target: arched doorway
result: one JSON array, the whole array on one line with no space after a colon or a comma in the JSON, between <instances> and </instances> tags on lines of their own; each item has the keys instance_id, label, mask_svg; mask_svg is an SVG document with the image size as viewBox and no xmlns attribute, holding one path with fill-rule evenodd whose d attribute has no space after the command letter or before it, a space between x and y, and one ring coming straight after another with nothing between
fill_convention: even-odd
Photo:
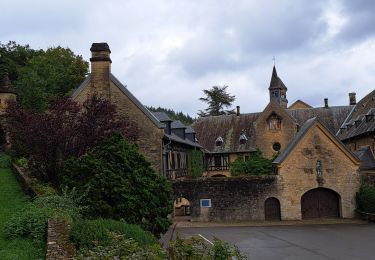
<instances>
[{"instance_id":1,"label":"arched doorway","mask_svg":"<svg viewBox=\"0 0 375 260\"><path fill-rule=\"evenodd\" d=\"M174 215L177 216L189 216L190 214L190 202L186 199L182 197L176 199L174 203Z\"/></svg>"},{"instance_id":2,"label":"arched doorway","mask_svg":"<svg viewBox=\"0 0 375 260\"><path fill-rule=\"evenodd\" d=\"M264 205L265 213L265 220L281 220L280 203L278 199L273 197L269 197L271 198L267 198Z\"/></svg>"},{"instance_id":3,"label":"arched doorway","mask_svg":"<svg viewBox=\"0 0 375 260\"><path fill-rule=\"evenodd\" d=\"M301 205L302 219L321 218L336 218L340 217L340 208L339 210L340 196L334 191L329 189L323 188L317 188L307 191L301 198Z\"/></svg>"}]
</instances>

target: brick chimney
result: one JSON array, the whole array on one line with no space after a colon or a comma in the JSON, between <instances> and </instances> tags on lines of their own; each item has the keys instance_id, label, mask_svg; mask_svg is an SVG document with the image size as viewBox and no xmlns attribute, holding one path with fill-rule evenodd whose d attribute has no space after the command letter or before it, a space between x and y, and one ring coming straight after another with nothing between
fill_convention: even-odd
<instances>
[{"instance_id":1,"label":"brick chimney","mask_svg":"<svg viewBox=\"0 0 375 260\"><path fill-rule=\"evenodd\" d=\"M349 104L352 105L356 105L356 93L354 92L350 93L349 94Z\"/></svg>"},{"instance_id":2,"label":"brick chimney","mask_svg":"<svg viewBox=\"0 0 375 260\"><path fill-rule=\"evenodd\" d=\"M329 107L328 104L328 98L324 98L324 108L328 108Z\"/></svg>"},{"instance_id":3,"label":"brick chimney","mask_svg":"<svg viewBox=\"0 0 375 260\"><path fill-rule=\"evenodd\" d=\"M107 43L93 43L90 49L92 56L90 59L91 65L91 82L92 86L99 95L106 98L110 99L110 84L111 62L110 55L111 51Z\"/></svg>"}]
</instances>

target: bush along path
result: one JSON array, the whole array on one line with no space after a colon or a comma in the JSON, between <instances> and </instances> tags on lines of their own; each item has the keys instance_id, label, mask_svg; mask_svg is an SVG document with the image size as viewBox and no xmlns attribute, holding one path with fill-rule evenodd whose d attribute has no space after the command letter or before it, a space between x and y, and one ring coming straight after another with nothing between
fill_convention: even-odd
<instances>
[{"instance_id":1,"label":"bush along path","mask_svg":"<svg viewBox=\"0 0 375 260\"><path fill-rule=\"evenodd\" d=\"M9 168L0 168L0 253L1 259L44 259L44 245L43 247L44 241L39 241L42 243L37 243L31 239L23 238L10 239L6 236L5 223L9 221L12 217L29 205L29 199L23 192L15 176Z\"/></svg>"}]
</instances>

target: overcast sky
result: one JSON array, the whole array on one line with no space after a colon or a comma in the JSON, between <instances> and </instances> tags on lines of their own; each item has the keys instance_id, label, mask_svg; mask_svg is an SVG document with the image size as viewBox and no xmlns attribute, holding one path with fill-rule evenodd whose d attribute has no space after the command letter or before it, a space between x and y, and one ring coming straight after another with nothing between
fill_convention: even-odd
<instances>
[{"instance_id":1,"label":"overcast sky","mask_svg":"<svg viewBox=\"0 0 375 260\"><path fill-rule=\"evenodd\" d=\"M276 66L278 74L288 88L287 96L290 105L299 98L312 106L322 106L324 97L329 98L329 105L348 105L348 92L356 92L358 100L375 88L375 1L368 0L296 1L287 0L261 1L159 0L101 0L62 0L58 1L44 0L2 1L0 21L0 42L5 43L12 39L21 44L29 44L33 48L45 48L59 45L69 48L89 60L91 42L107 42L111 48L112 72L145 105L162 106L194 115L199 110L207 106L197 99L202 96L202 90L217 85L229 85L228 91L236 96L234 106L241 105L241 112L259 112L266 106L269 99L268 90L273 64L272 57L276 56Z\"/></svg>"}]
</instances>

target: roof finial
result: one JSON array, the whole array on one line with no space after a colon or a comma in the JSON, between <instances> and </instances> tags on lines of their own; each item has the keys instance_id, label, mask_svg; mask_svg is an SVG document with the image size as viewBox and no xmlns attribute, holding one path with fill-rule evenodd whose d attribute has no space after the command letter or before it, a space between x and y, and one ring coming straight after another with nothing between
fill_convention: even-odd
<instances>
[{"instance_id":1,"label":"roof finial","mask_svg":"<svg viewBox=\"0 0 375 260\"><path fill-rule=\"evenodd\" d=\"M273 60L272 58L274 65L275 67L275 60L276 60L275 56L273 56Z\"/></svg>"}]
</instances>

